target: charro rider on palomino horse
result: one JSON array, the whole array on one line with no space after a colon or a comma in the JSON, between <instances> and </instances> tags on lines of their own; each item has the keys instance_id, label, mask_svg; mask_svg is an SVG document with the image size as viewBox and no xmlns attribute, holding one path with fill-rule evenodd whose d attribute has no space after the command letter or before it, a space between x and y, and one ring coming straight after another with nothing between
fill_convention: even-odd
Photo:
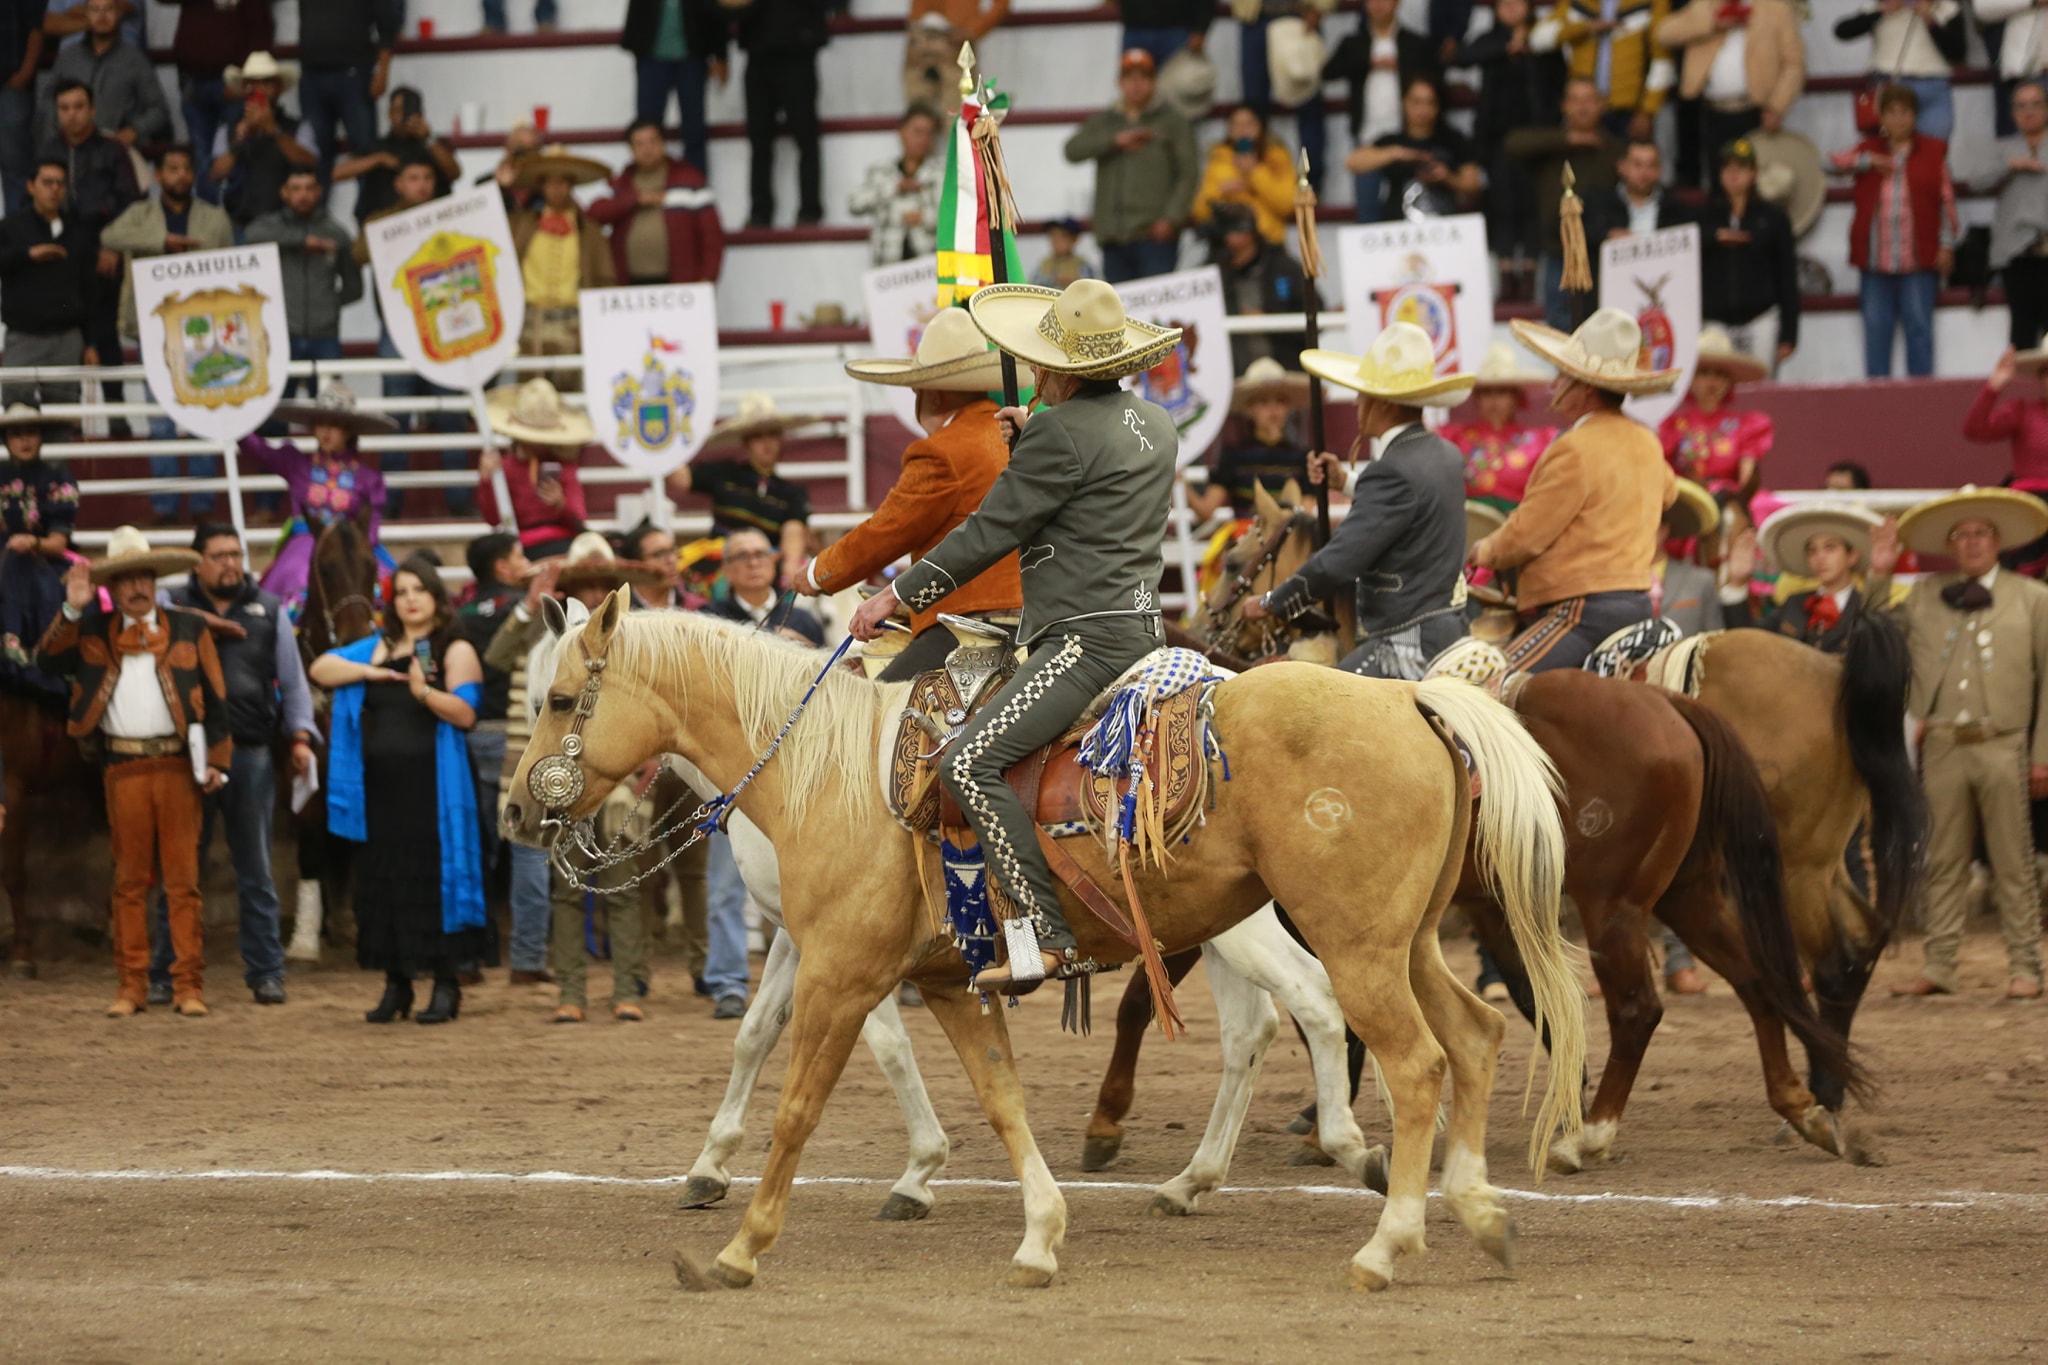
<instances>
[{"instance_id":1,"label":"charro rider on palomino horse","mask_svg":"<svg viewBox=\"0 0 2048 1365\"><path fill-rule=\"evenodd\" d=\"M1150 368L1179 341L1180 331L1129 320L1113 287L1086 279L1062 291L1026 285L992 285L975 292L968 305L972 318L996 345L1032 369L1039 410L1005 409L999 419L1018 433L1009 463L977 510L923 559L855 612L849 630L858 640L873 640L900 601L914 612L929 611L1011 553L1020 553L1024 605L1016 642L1030 653L1008 682L957 733L941 779L983 842L994 883L1016 907L1005 934L1012 946L1009 964L980 972L976 988L1088 975L1097 964L1081 957L1061 910L1054 877L1038 845L1037 826L1004 777L1010 766L1061 735L1105 688L1164 642L1158 596L1162 543L1177 462L1178 432L1166 411L1120 388L1121 377Z\"/></svg>"},{"instance_id":2,"label":"charro rider on palomino horse","mask_svg":"<svg viewBox=\"0 0 2048 1365\"><path fill-rule=\"evenodd\" d=\"M1352 477L1336 456L1323 451L1311 457L1310 478L1340 487L1349 476L1352 508L1328 541L1296 574L1243 609L1248 620L1271 614L1290 621L1347 585L1355 585L1358 644L1338 667L1370 677L1419 681L1429 660L1465 633L1462 565L1465 545L1463 458L1456 448L1424 427L1422 407L1452 407L1472 389L1473 375L1436 375L1434 349L1428 335L1414 324L1396 321L1381 331L1363 357L1320 350L1304 352L1302 366L1326 380L1357 391L1359 437L1379 453Z\"/></svg>"}]
</instances>

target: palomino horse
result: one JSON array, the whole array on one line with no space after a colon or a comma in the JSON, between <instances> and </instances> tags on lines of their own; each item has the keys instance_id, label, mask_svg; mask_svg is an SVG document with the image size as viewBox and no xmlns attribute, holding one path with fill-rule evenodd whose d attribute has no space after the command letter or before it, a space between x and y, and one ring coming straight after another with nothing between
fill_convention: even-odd
<instances>
[{"instance_id":1,"label":"palomino horse","mask_svg":"<svg viewBox=\"0 0 2048 1365\"><path fill-rule=\"evenodd\" d=\"M1233 757L1200 833L1163 869L1132 873L1161 947L1174 952L1214 937L1278 896L1324 961L1348 1020L1381 1059L1396 1112L1389 1198L1372 1239L1350 1262L1353 1283L1374 1290L1390 1284L1399 1257L1421 1251L1435 1105L1448 1067L1453 1089L1445 1203L1491 1255L1509 1258L1512 1230L1500 1195L1485 1180L1484 1131L1502 1020L1449 974L1435 930L1462 871L1475 818L1479 867L1498 884L1554 1044L1552 1068L1530 1145L1535 1166L1555 1129L1575 1127L1585 1021L1555 913L1563 843L1547 761L1507 711L1464 684L1387 685L1312 668L1273 667L1227 680L1214 690L1215 727ZM872 683L832 669L814 679L814 653L691 614L630 614L621 590L564 649L503 817L510 837L551 845L569 821L588 820L615 784L658 753L676 752L717 785L739 784L738 805L777 849L785 925L800 951L790 1063L764 1173L739 1231L700 1281L737 1287L754 1282L760 1257L779 1237L798 1160L868 1013L902 979L914 980L952 1043L1020 1178L1027 1226L1008 1279L1026 1287L1050 1283L1065 1232L1065 1204L1027 1126L1002 1010L983 1013L966 988L966 967L927 907L915 837L894 822L880 792L880 759L908 687ZM1075 902L1070 908L1081 952L1104 961L1128 961L1132 950ZM1069 840L1076 861L1108 885L1117 880L1098 841ZM768 755L789 707L810 699ZM1475 776L1489 796L1476 813L1467 793Z\"/></svg>"}]
</instances>

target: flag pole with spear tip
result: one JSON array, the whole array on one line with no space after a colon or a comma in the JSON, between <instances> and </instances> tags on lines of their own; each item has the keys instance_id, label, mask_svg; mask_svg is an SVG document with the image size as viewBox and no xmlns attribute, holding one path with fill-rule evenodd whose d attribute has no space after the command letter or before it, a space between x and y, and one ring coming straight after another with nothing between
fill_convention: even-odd
<instances>
[{"instance_id":1,"label":"flag pole with spear tip","mask_svg":"<svg viewBox=\"0 0 2048 1365\"><path fill-rule=\"evenodd\" d=\"M975 58L970 42L963 42L957 61L961 73L959 88L964 110L971 105L977 113L968 134L976 150L976 162L982 181L988 222L989 284L1009 284L1007 234L1015 228L1015 208L1001 149L998 116L980 96L979 83L975 74ZM1016 359L1006 352L999 352L1005 408L1020 405L1020 386Z\"/></svg>"},{"instance_id":2,"label":"flag pole with spear tip","mask_svg":"<svg viewBox=\"0 0 2048 1365\"><path fill-rule=\"evenodd\" d=\"M1310 180L1310 165L1307 151L1301 151L1294 210L1305 284L1303 299L1306 347L1319 348L1319 289L1317 283L1325 267L1320 253L1316 222L1317 197ZM1311 371L1309 378L1309 411L1311 451L1319 453L1327 449L1322 379ZM1317 547L1328 542L1331 532L1330 499L1327 479L1315 483L1317 506Z\"/></svg>"}]
</instances>

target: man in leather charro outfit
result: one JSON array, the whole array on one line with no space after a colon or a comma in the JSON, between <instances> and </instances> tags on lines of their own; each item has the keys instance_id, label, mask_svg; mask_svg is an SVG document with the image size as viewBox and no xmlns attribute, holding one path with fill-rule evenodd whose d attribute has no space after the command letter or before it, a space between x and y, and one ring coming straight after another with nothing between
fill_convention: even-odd
<instances>
[{"instance_id":1,"label":"man in leather charro outfit","mask_svg":"<svg viewBox=\"0 0 2048 1365\"><path fill-rule=\"evenodd\" d=\"M941 779L980 836L994 883L1016 908L1005 934L1013 948L1009 964L981 972L974 984L984 989L1091 972L1061 912L1056 883L1038 844L1036 823L1004 779L1011 765L1060 735L1103 689L1163 641L1157 586L1179 438L1166 411L1120 388L1119 378L1152 367L1178 344L1180 331L1129 321L1113 287L1086 279L1062 291L1026 285L987 286L970 298L969 313L993 343L1031 368L1041 407L1032 413L1010 408L1001 417L1019 431L1008 464L976 511L925 557L855 612L850 633L871 640L899 601L916 613L929 610L1012 551L1020 556L1024 603L1016 642L1030 652L1015 674L956 734L941 767Z\"/></svg>"}]
</instances>

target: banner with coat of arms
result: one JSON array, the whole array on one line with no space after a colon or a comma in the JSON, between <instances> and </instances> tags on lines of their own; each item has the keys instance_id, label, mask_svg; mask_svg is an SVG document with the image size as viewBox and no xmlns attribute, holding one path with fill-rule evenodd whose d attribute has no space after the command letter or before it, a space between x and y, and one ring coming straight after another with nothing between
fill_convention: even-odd
<instances>
[{"instance_id":1,"label":"banner with coat of arms","mask_svg":"<svg viewBox=\"0 0 2048 1365\"><path fill-rule=\"evenodd\" d=\"M1167 410L1174 420L1179 434L1178 465L1183 468L1203 458L1219 436L1230 411L1235 378L1221 274L1214 266L1129 281L1116 287L1130 319L1183 330L1181 342L1159 365L1134 377L1126 387Z\"/></svg>"},{"instance_id":2,"label":"banner with coat of arms","mask_svg":"<svg viewBox=\"0 0 2048 1365\"><path fill-rule=\"evenodd\" d=\"M223 250L173 253L135 259L131 265L142 358L150 392L180 427L196 436L224 443L239 440L267 421L286 386L289 340L277 246L269 243Z\"/></svg>"},{"instance_id":3,"label":"banner with coat of arms","mask_svg":"<svg viewBox=\"0 0 2048 1365\"><path fill-rule=\"evenodd\" d=\"M1386 324L1401 320L1420 326L1433 340L1438 374L1472 372L1482 363L1493 334L1494 302L1484 218L1478 213L1347 227L1337 233L1343 301L1349 324L1349 350L1362 353Z\"/></svg>"},{"instance_id":4,"label":"banner with coat of arms","mask_svg":"<svg viewBox=\"0 0 2048 1365\"><path fill-rule=\"evenodd\" d=\"M579 299L583 353L583 388L599 442L623 464L653 474L666 474L694 457L716 421L719 397L718 329L714 286L707 283L582 290Z\"/></svg>"},{"instance_id":5,"label":"banner with coat of arms","mask_svg":"<svg viewBox=\"0 0 2048 1365\"><path fill-rule=\"evenodd\" d=\"M923 258L865 271L862 281L870 341L878 357L896 358L914 355L925 326L937 312L937 264L933 258ZM917 439L926 434L916 419L914 391L906 386L862 386L882 389L892 414Z\"/></svg>"},{"instance_id":6,"label":"banner with coat of arms","mask_svg":"<svg viewBox=\"0 0 2048 1365\"><path fill-rule=\"evenodd\" d=\"M1624 412L1653 428L1682 403L1691 385L1702 321L1699 227L1688 225L1609 240L1600 246L1599 306L1619 309L1637 318L1653 368L1681 367L1682 372L1675 387L1665 394L1632 396L1625 402Z\"/></svg>"},{"instance_id":7,"label":"banner with coat of arms","mask_svg":"<svg viewBox=\"0 0 2048 1365\"><path fill-rule=\"evenodd\" d=\"M422 376L442 386L463 391L478 391L515 354L525 314L524 285L499 187L493 183L378 218L364 225L376 288L386 327L400 355Z\"/></svg>"}]
</instances>

